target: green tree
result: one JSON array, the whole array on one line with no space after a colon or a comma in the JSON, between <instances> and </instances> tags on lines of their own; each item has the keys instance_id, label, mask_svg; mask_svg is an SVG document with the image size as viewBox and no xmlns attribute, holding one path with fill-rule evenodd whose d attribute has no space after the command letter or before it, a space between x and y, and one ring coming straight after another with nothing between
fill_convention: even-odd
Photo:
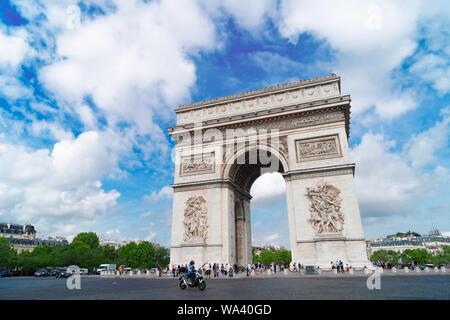
<instances>
[{"instance_id":1,"label":"green tree","mask_svg":"<svg viewBox=\"0 0 450 320\"><path fill-rule=\"evenodd\" d=\"M139 261L138 260L137 245L135 242L131 242L119 248L118 253L118 264L121 265L127 266L133 268L137 268L138 266Z\"/></svg>"},{"instance_id":2,"label":"green tree","mask_svg":"<svg viewBox=\"0 0 450 320\"><path fill-rule=\"evenodd\" d=\"M431 263L432 255L424 249L407 249L401 254L402 260L405 263L415 261L417 261L418 264L422 264Z\"/></svg>"},{"instance_id":3,"label":"green tree","mask_svg":"<svg viewBox=\"0 0 450 320\"><path fill-rule=\"evenodd\" d=\"M273 258L275 263L284 265L288 264L292 261L291 252L291 251L283 249L279 250L278 250L273 253Z\"/></svg>"},{"instance_id":4,"label":"green tree","mask_svg":"<svg viewBox=\"0 0 450 320\"><path fill-rule=\"evenodd\" d=\"M384 251L386 250L378 250L374 252L370 258L370 261L375 262L375 261L379 261L387 263L395 264L398 262L398 258L400 254L392 250Z\"/></svg>"},{"instance_id":5,"label":"green tree","mask_svg":"<svg viewBox=\"0 0 450 320\"><path fill-rule=\"evenodd\" d=\"M9 242L6 238L2 237L0 237L0 267L4 267L11 268L18 262L17 259L17 255L16 251L12 248L10 247Z\"/></svg>"},{"instance_id":6,"label":"green tree","mask_svg":"<svg viewBox=\"0 0 450 320\"><path fill-rule=\"evenodd\" d=\"M274 253L270 250L266 249L261 251L259 257L260 255L260 263L263 265L267 266L274 262Z\"/></svg>"},{"instance_id":7,"label":"green tree","mask_svg":"<svg viewBox=\"0 0 450 320\"><path fill-rule=\"evenodd\" d=\"M105 258L105 263L113 263L117 261L118 253L118 252L113 246L107 245L103 245L105 246L101 246L102 251Z\"/></svg>"},{"instance_id":8,"label":"green tree","mask_svg":"<svg viewBox=\"0 0 450 320\"><path fill-rule=\"evenodd\" d=\"M76 241L80 241L86 244L91 248L95 248L99 246L99 239L95 232L82 232L75 236L72 242Z\"/></svg>"},{"instance_id":9,"label":"green tree","mask_svg":"<svg viewBox=\"0 0 450 320\"><path fill-rule=\"evenodd\" d=\"M137 246L137 250L135 251L137 264L138 265L134 266L142 269L152 268L156 266L155 250L153 246L150 242L146 241L143 241Z\"/></svg>"},{"instance_id":10,"label":"green tree","mask_svg":"<svg viewBox=\"0 0 450 320\"><path fill-rule=\"evenodd\" d=\"M164 267L168 265L170 261L170 254L168 249L164 247L160 247L156 250L155 255L156 263Z\"/></svg>"}]
</instances>

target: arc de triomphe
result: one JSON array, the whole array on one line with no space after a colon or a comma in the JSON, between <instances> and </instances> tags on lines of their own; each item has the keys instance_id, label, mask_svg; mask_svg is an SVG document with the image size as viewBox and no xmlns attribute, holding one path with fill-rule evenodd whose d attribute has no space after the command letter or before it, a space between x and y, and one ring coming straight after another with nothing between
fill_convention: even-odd
<instances>
[{"instance_id":1,"label":"arc de triomphe","mask_svg":"<svg viewBox=\"0 0 450 320\"><path fill-rule=\"evenodd\" d=\"M340 77L333 75L295 82L215 99L182 105L176 110L177 118L176 126L167 129L175 141L175 164L171 250L171 264L185 264L192 260L199 264L207 262L246 265L252 262L251 246L250 191L253 182L264 172L280 172L285 180L292 261L329 269L331 261L341 260L355 268L370 266L368 259L354 183L355 164L350 161L348 144L350 119L350 96L341 96Z\"/></svg>"}]
</instances>

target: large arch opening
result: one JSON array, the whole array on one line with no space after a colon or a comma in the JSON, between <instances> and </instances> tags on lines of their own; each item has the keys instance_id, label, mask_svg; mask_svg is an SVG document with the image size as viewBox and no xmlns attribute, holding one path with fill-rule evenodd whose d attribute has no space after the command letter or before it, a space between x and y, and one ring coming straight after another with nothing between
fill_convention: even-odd
<instances>
[{"instance_id":1,"label":"large arch opening","mask_svg":"<svg viewBox=\"0 0 450 320\"><path fill-rule=\"evenodd\" d=\"M232 196L232 201L230 214L231 232L231 252L230 256L234 263L244 266L252 262L252 242L251 207L252 199L251 190L256 180L260 178L264 180L264 176L273 175L284 180L280 174L288 172L287 163L282 155L268 148L266 149L248 149L237 153L225 170L226 176L232 184L234 192Z\"/></svg>"}]
</instances>

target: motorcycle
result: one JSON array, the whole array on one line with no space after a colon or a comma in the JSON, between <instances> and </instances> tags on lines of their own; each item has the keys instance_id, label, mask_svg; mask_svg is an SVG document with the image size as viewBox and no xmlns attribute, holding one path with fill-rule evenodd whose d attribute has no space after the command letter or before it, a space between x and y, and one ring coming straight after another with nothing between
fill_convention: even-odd
<instances>
[{"instance_id":1,"label":"motorcycle","mask_svg":"<svg viewBox=\"0 0 450 320\"><path fill-rule=\"evenodd\" d=\"M195 277L193 277L193 280L189 278L187 274L183 272L180 273L179 280L179 287L183 290L187 288L188 287L197 287L201 290L204 290L206 287L206 283L203 278L203 276L200 272L196 271L195 272Z\"/></svg>"}]
</instances>

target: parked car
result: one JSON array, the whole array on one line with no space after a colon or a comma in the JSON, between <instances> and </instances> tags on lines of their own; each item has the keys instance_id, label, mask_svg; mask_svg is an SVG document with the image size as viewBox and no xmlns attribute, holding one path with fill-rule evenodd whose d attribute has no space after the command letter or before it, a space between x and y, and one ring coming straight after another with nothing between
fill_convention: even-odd
<instances>
[{"instance_id":1,"label":"parked car","mask_svg":"<svg viewBox=\"0 0 450 320\"><path fill-rule=\"evenodd\" d=\"M49 273L47 269L40 269L38 270L34 273L34 277L45 277L49 276Z\"/></svg>"},{"instance_id":2,"label":"parked car","mask_svg":"<svg viewBox=\"0 0 450 320\"><path fill-rule=\"evenodd\" d=\"M60 270L59 268L59 272L56 276L56 278L67 278L71 276L72 274L72 272L71 272L65 268L61 268Z\"/></svg>"},{"instance_id":3,"label":"parked car","mask_svg":"<svg viewBox=\"0 0 450 320\"><path fill-rule=\"evenodd\" d=\"M81 275L87 275L88 273L88 269L86 268L80 268L79 270Z\"/></svg>"},{"instance_id":4,"label":"parked car","mask_svg":"<svg viewBox=\"0 0 450 320\"><path fill-rule=\"evenodd\" d=\"M425 270L425 268L428 268L433 269L434 267L434 265L432 264L423 264L425 265L421 265L420 268L421 270Z\"/></svg>"},{"instance_id":5,"label":"parked car","mask_svg":"<svg viewBox=\"0 0 450 320\"><path fill-rule=\"evenodd\" d=\"M49 276L53 276L56 277L59 272L59 271L58 269L54 269L49 271Z\"/></svg>"},{"instance_id":6,"label":"parked car","mask_svg":"<svg viewBox=\"0 0 450 320\"><path fill-rule=\"evenodd\" d=\"M0 273L0 278L5 277L10 277L11 275L11 274L8 270L4 269L6 270L1 270Z\"/></svg>"}]
</instances>

